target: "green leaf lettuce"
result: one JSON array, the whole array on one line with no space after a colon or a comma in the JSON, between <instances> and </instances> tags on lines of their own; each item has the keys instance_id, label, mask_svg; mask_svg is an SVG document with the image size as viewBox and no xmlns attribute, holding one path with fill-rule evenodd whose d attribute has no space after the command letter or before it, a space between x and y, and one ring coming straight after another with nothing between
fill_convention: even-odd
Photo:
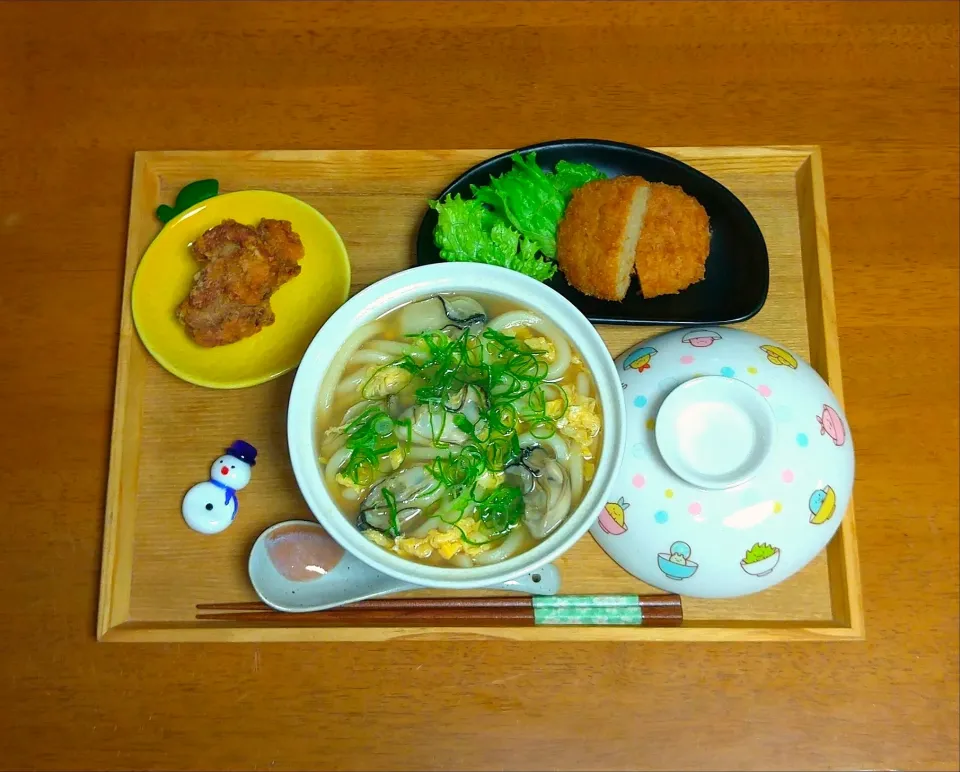
<instances>
[{"instance_id":1,"label":"green leaf lettuce","mask_svg":"<svg viewBox=\"0 0 960 772\"><path fill-rule=\"evenodd\" d=\"M525 156L515 153L511 156L514 166L508 171L491 179L489 184L481 187L471 185L472 199L463 200L459 195L429 205L438 212L439 220L433 237L444 260L483 262L511 268L540 280L549 279L555 273L556 241L557 229L574 190L589 181L604 178L603 174L589 164L575 164L560 160L554 173L545 172L536 162L536 154L532 152Z\"/></svg>"},{"instance_id":2,"label":"green leaf lettuce","mask_svg":"<svg viewBox=\"0 0 960 772\"><path fill-rule=\"evenodd\" d=\"M554 187L563 198L566 206L574 190L591 181L605 178L605 176L594 167L589 164L575 164L564 161L559 161L556 166L555 174L551 176L551 181Z\"/></svg>"},{"instance_id":3,"label":"green leaf lettuce","mask_svg":"<svg viewBox=\"0 0 960 772\"><path fill-rule=\"evenodd\" d=\"M438 225L433 234L443 260L455 262L480 262L512 269L544 282L554 275L556 267L555 263L539 259L536 245L486 208L479 199L463 199L458 195L446 197L443 202L431 201L430 206L438 212Z\"/></svg>"}]
</instances>

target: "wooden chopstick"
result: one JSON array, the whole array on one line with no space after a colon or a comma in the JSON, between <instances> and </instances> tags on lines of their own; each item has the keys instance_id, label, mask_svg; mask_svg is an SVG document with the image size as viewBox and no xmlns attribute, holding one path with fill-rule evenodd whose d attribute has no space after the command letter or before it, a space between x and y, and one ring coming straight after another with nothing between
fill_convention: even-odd
<instances>
[{"instance_id":1,"label":"wooden chopstick","mask_svg":"<svg viewBox=\"0 0 960 772\"><path fill-rule=\"evenodd\" d=\"M555 596L551 599L540 599L537 603L550 605L547 609L535 607L535 599L527 596L493 597L396 598L373 599L324 611L295 613L279 612L259 602L205 603L197 605L197 619L215 622L270 623L294 626L528 626L539 624L640 624L644 626L679 626L682 622L682 606L678 594L640 596Z\"/></svg>"},{"instance_id":2,"label":"wooden chopstick","mask_svg":"<svg viewBox=\"0 0 960 772\"><path fill-rule=\"evenodd\" d=\"M528 608L533 606L532 596L507 596L463 597L458 596L442 597L423 597L375 598L339 607L343 609L374 609L452 607L475 608L487 607L492 608ZM195 605L198 610L241 611L274 611L271 607L260 601L242 602L200 603ZM654 594L637 597L640 608L671 607L680 608L680 596L673 594ZM596 595L591 597L603 599L608 596ZM614 599L622 596L609 596Z\"/></svg>"},{"instance_id":3,"label":"wooden chopstick","mask_svg":"<svg viewBox=\"0 0 960 772\"><path fill-rule=\"evenodd\" d=\"M405 626L418 625L471 626L479 624L534 625L534 616L523 609L505 609L499 610L479 609L473 610L436 608L428 610L399 609L395 610L370 610L362 611L342 609L333 609L319 612L289 613L273 611L239 613L233 612L198 614L197 618L203 620L243 622L265 622L300 625L306 623L311 625L333 623L348 624L352 626Z\"/></svg>"}]
</instances>

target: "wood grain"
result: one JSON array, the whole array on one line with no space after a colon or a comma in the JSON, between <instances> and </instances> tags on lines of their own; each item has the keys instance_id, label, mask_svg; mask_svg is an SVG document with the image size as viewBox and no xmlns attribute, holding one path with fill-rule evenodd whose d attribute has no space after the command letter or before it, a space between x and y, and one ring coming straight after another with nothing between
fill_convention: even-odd
<instances>
[{"instance_id":1,"label":"wood grain","mask_svg":"<svg viewBox=\"0 0 960 772\"><path fill-rule=\"evenodd\" d=\"M193 620L196 602L254 599L245 570L250 546L263 529L282 519L311 516L298 492L286 452L285 411L292 375L265 386L228 393L195 388L172 377L151 358L128 323L121 325L121 365L133 370L140 382L132 386L125 370L118 371L118 383L131 391L117 403L112 456L123 459L110 475L102 591L99 638L126 641L163 629L171 641L198 635L172 623ZM173 201L182 186L200 177L219 178L223 192L262 186L294 195L321 210L338 229L350 252L355 292L375 280L414 264L414 238L428 198L471 165L501 149L447 151L181 152L137 152L126 272L124 314L128 313L130 279L139 264L144 234L159 232L155 206ZM715 177L742 199L756 216L770 254L771 288L763 311L743 326L784 343L805 356L816 351L818 368L842 394L825 207L813 169L819 151L810 147L773 148L658 148ZM808 567L773 590L723 602L687 599L687 622L682 628L609 626L591 634L601 640L800 640L863 636L852 504L835 544ZM243 517L215 540L188 531L176 515L183 492L207 472L211 438L246 437L260 449L254 484L242 493ZM644 594L657 591L625 573L587 536L557 562L563 572L564 592L578 594L609 592ZM482 634L524 640L582 640L583 628L555 627L484 629ZM658 328L603 326L598 329L614 356L652 334ZM355 640L375 640L430 631L393 626L388 636L380 626L357 630ZM205 641L236 639L232 629L202 625ZM257 640L259 626L246 629L245 640ZM323 640L320 632L303 630L305 638ZM122 429L135 425L139 434Z\"/></svg>"},{"instance_id":2,"label":"wood grain","mask_svg":"<svg viewBox=\"0 0 960 772\"><path fill-rule=\"evenodd\" d=\"M499 597L393 597L363 601L341 608L293 614L276 611L261 603L198 604L196 619L200 620L249 623L264 622L277 629L292 626L317 627L335 626L361 628L372 627L417 627L421 632L438 633L444 628L457 627L515 626L520 627L538 625L533 598L529 596ZM676 627L683 623L682 602L679 595L665 594L638 597L634 605L642 610L643 625L651 627ZM610 608L619 607L620 603L612 602Z\"/></svg>"},{"instance_id":3,"label":"wood grain","mask_svg":"<svg viewBox=\"0 0 960 772\"><path fill-rule=\"evenodd\" d=\"M0 3L0 259L3 267L0 390L4 448L0 501L8 533L0 548L0 573L7 595L0 635L0 769L365 769L538 768L958 769L958 313L958 5L950 2L267 4L246 3ZM512 147L560 136L600 136L650 146L816 144L822 147L845 402L858 445L857 506L866 642L838 644L656 644L415 641L363 644L97 645L95 619L133 152L139 148L407 148Z\"/></svg>"}]
</instances>

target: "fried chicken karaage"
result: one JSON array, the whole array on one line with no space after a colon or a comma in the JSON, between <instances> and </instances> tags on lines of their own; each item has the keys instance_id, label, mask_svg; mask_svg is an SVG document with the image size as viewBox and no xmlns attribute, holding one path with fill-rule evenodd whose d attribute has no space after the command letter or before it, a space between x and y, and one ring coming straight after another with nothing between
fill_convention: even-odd
<instances>
[{"instance_id":1,"label":"fried chicken karaage","mask_svg":"<svg viewBox=\"0 0 960 772\"><path fill-rule=\"evenodd\" d=\"M270 305L270 296L283 284L300 274L299 262L304 253L302 242L288 221L263 219L255 228L229 219L203 233L192 245L192 253L201 266L195 277L189 295L177 308L176 315L193 341L204 347L226 345L253 335L274 322L275 317Z\"/></svg>"}]
</instances>

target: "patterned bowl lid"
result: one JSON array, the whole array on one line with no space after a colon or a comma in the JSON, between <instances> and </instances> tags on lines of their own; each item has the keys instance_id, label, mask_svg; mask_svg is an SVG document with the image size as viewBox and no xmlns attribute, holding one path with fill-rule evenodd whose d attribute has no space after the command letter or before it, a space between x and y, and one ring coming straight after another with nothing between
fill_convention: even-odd
<instances>
[{"instance_id":1,"label":"patterned bowl lid","mask_svg":"<svg viewBox=\"0 0 960 772\"><path fill-rule=\"evenodd\" d=\"M850 431L838 400L817 372L792 351L770 340L736 328L702 328L672 331L645 341L617 358L627 407L627 444L622 467L592 533L602 548L626 570L655 587L697 597L732 597L753 593L779 583L804 567L827 545L839 526L851 498L854 475L854 452Z\"/></svg>"}]
</instances>

